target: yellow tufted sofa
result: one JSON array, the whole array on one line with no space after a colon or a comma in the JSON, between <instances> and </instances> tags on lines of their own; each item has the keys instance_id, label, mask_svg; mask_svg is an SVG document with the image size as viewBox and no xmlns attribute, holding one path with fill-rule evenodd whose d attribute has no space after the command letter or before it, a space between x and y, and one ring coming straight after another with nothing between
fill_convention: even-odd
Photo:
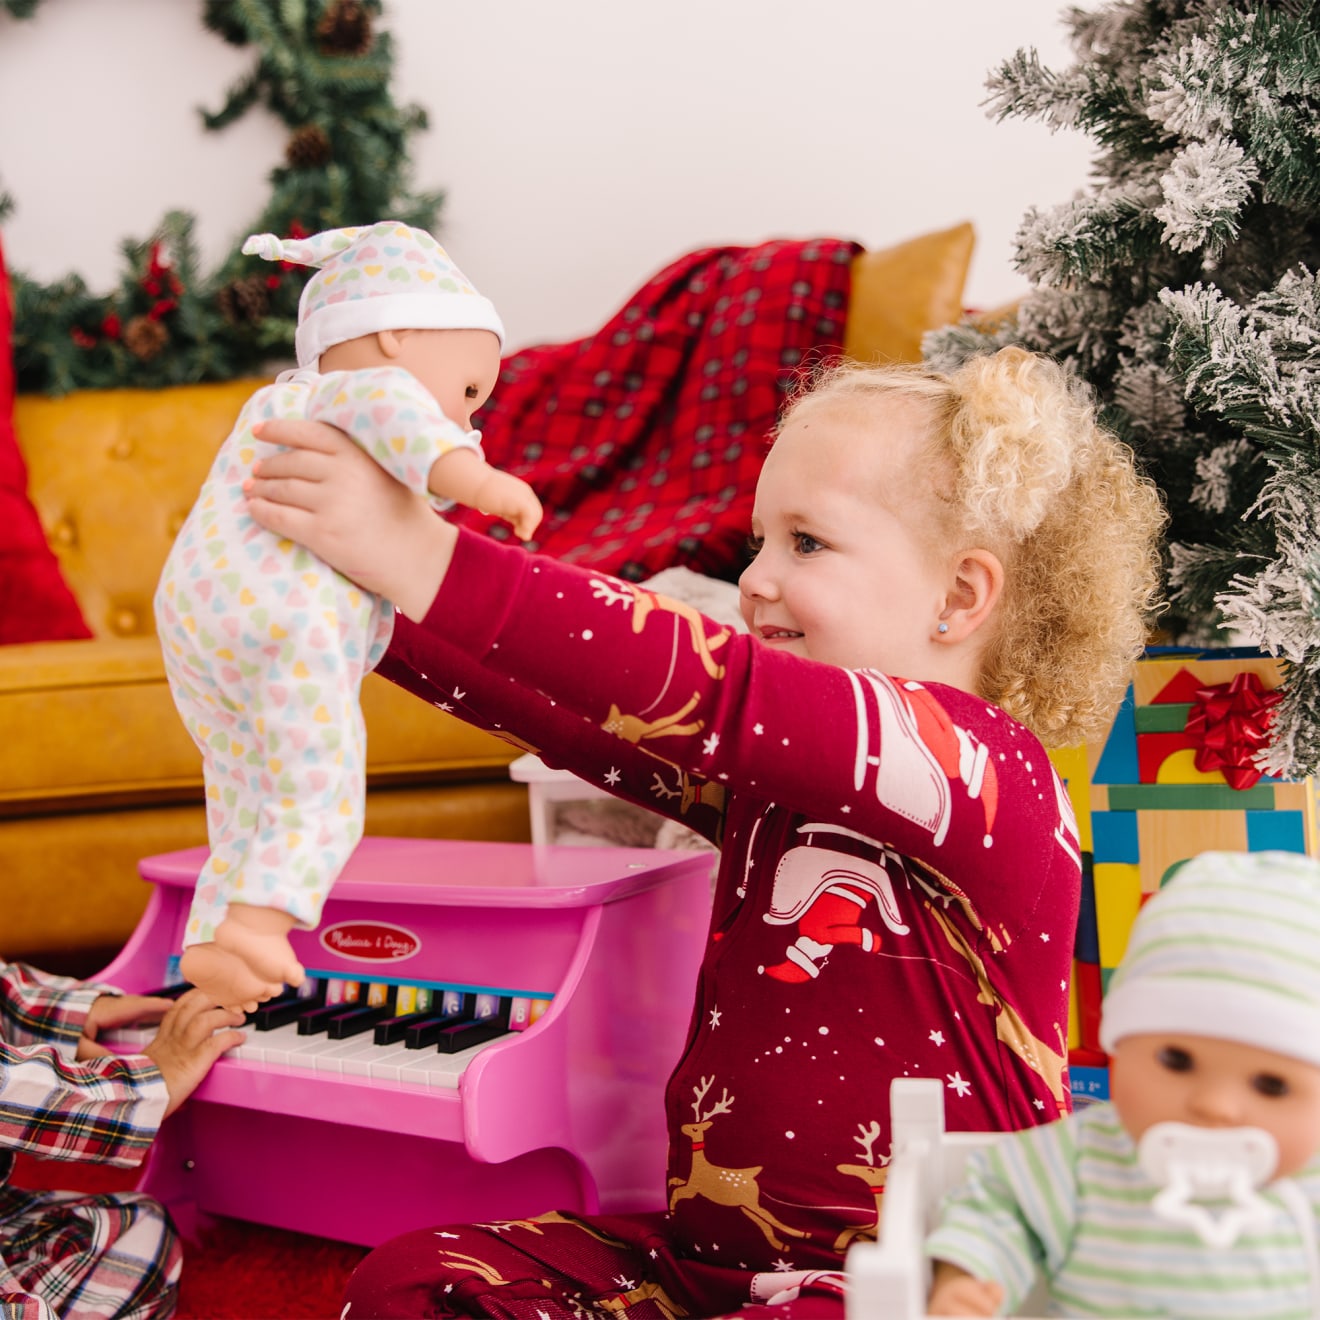
<instances>
[{"instance_id":1,"label":"yellow tufted sofa","mask_svg":"<svg viewBox=\"0 0 1320 1320\"><path fill-rule=\"evenodd\" d=\"M79 392L59 400L20 396L15 425L29 472L29 493L94 639L0 647L0 955L78 974L90 972L121 946L140 916L149 893L136 874L141 856L205 842L200 759L170 700L155 636L150 603L165 554L236 414L258 381L243 380L154 391ZM518 840L531 837L525 786L510 781L506 767L519 751L417 701L373 675L362 690L369 745L367 831L373 834ZM958 318L974 239L971 225L964 224L855 258L845 348L856 359L918 360L922 333Z\"/></svg>"}]
</instances>

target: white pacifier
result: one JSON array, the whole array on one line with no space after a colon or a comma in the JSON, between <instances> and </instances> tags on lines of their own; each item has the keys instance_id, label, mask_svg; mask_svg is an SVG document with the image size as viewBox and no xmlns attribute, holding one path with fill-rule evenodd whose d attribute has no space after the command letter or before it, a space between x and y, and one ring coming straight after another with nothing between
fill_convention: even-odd
<instances>
[{"instance_id":1,"label":"white pacifier","mask_svg":"<svg viewBox=\"0 0 1320 1320\"><path fill-rule=\"evenodd\" d=\"M1151 1204L1156 1214L1169 1221L1191 1227L1208 1247L1231 1247L1243 1230L1267 1220L1273 1211L1255 1191L1270 1179L1278 1163L1277 1143L1267 1131L1252 1127L1210 1128L1175 1122L1161 1122L1148 1129L1139 1142L1137 1151L1140 1168L1162 1189Z\"/></svg>"}]
</instances>

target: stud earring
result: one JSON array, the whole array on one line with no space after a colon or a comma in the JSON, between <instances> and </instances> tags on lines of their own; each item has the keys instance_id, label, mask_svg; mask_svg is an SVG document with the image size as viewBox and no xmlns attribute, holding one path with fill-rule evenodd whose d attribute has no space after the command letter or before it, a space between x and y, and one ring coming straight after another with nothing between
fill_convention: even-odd
<instances>
[{"instance_id":1,"label":"stud earring","mask_svg":"<svg viewBox=\"0 0 1320 1320\"><path fill-rule=\"evenodd\" d=\"M937 630L939 634L946 634L950 628L947 622L939 622Z\"/></svg>"}]
</instances>

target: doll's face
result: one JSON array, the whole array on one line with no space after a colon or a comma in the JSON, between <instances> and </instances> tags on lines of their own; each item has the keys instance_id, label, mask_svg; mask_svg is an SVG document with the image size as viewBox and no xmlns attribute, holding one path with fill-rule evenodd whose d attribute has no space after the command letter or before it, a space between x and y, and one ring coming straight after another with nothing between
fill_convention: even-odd
<instances>
[{"instance_id":1,"label":"doll's face","mask_svg":"<svg viewBox=\"0 0 1320 1320\"><path fill-rule=\"evenodd\" d=\"M1136 1143L1153 1124L1170 1120L1205 1127L1257 1127L1270 1133L1278 1144L1279 1160L1276 1176L1287 1176L1304 1167L1320 1149L1320 1068L1278 1053L1235 1042L1194 1035L1145 1033L1123 1037L1111 1053L1110 1096L1126 1131Z\"/></svg>"},{"instance_id":2,"label":"doll's face","mask_svg":"<svg viewBox=\"0 0 1320 1320\"><path fill-rule=\"evenodd\" d=\"M471 428L471 417L490 397L500 372L500 341L492 331L478 329L427 329L395 332L399 350L392 362L413 374L435 399L447 417L466 430Z\"/></svg>"}]
</instances>

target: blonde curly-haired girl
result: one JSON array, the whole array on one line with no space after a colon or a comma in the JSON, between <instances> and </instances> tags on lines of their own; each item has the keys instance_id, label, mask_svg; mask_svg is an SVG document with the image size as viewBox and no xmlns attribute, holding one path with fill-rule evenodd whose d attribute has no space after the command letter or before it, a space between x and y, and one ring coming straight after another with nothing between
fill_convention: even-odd
<instances>
[{"instance_id":1,"label":"blonde curly-haired girl","mask_svg":"<svg viewBox=\"0 0 1320 1320\"><path fill-rule=\"evenodd\" d=\"M779 432L824 408L853 406L862 410L883 399L910 401L925 422L917 449L902 480L905 515L935 554L972 542L992 550L1004 568L1003 587L976 690L1030 728L1048 748L1074 745L1103 732L1111 721L1155 617L1160 575L1158 543L1167 519L1155 484L1138 473L1131 449L1098 423L1092 391L1081 380L1046 357L1011 347L967 361L947 375L904 365L835 364L817 377L780 420ZM873 439L884 444L884 426L877 421Z\"/></svg>"},{"instance_id":2,"label":"blonde curly-haired girl","mask_svg":"<svg viewBox=\"0 0 1320 1320\"><path fill-rule=\"evenodd\" d=\"M761 467L751 523L755 555L739 582L745 634L637 586L455 530L330 431L282 422L268 436L291 449L262 463L250 492L253 518L299 541L396 603L403 616L380 671L429 701L536 748L550 762L690 826L721 846L712 918L686 1047L665 1092L670 1166L645 1215L557 1214L491 1225L424 1226L375 1248L349 1281L348 1316L784 1316L843 1317L842 1266L848 1245L875 1232L890 1143L889 1082L907 1074L941 1079L950 1129L1012 1131L1067 1112L1068 978L1081 887L1078 827L1042 744L1073 742L1111 713L1142 638L1155 583L1160 503L1124 448L1098 426L1084 392L1051 362L1009 349L944 377L905 367L831 371L789 409ZM599 1135L631 1160L624 1116L608 1116Z\"/></svg>"}]
</instances>

